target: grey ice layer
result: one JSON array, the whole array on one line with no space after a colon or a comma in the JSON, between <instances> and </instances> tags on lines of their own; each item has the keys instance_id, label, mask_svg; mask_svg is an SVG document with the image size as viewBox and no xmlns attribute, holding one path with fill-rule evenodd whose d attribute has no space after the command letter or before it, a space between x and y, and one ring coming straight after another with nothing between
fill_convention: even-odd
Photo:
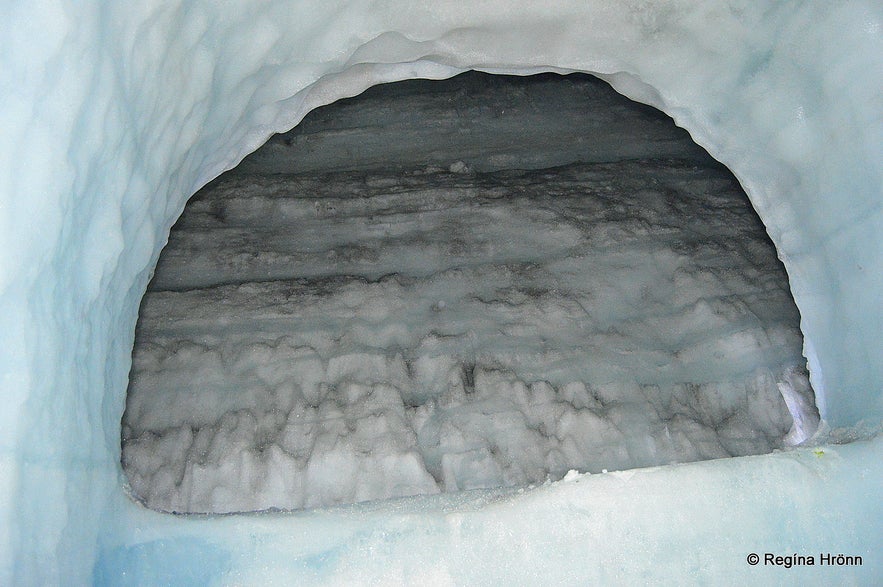
<instances>
[{"instance_id":1,"label":"grey ice layer","mask_svg":"<svg viewBox=\"0 0 883 587\"><path fill-rule=\"evenodd\" d=\"M627 100L599 79L583 74L566 75L544 74L526 77L496 76L472 71L441 82L414 80L371 87L362 94L312 111L298 126L286 133L276 135L248 157L231 173L294 173L372 169L396 167L406 169L431 164L446 167L460 160L476 171L494 171L506 169L541 169L577 162L603 162L654 157L687 159L708 164L714 160L689 138L689 134L656 109Z\"/></svg>"},{"instance_id":2,"label":"grey ice layer","mask_svg":"<svg viewBox=\"0 0 883 587\"><path fill-rule=\"evenodd\" d=\"M434 169L299 176L228 176L198 196L182 217L142 306L124 427L123 461L134 492L154 509L215 512L305 507L463 489L537 483L562 477L568 470L595 471L768 452L811 431L817 419L803 364L797 314L783 271L761 225L732 177L719 169L677 162L644 160L536 171L453 174Z\"/></svg>"}]
</instances>

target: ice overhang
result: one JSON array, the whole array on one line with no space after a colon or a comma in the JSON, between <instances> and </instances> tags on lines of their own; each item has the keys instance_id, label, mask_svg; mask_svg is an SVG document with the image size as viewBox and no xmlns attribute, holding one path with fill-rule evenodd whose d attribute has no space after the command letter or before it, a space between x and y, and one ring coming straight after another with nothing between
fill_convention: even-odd
<instances>
[{"instance_id":1,"label":"ice overhang","mask_svg":"<svg viewBox=\"0 0 883 587\"><path fill-rule=\"evenodd\" d=\"M0 582L76 582L103 577L100 552L153 543L190 532L138 512L122 497L117 443L137 306L157 255L186 199L199 187L234 164L274 132L292 127L312 108L381 82L417 77L443 78L468 69L520 74L542 71L585 71L606 79L621 93L664 110L739 178L770 234L789 273L794 298L802 314L807 357L821 413L831 427L877 426L883 413L883 311L883 266L881 194L881 9L875 3L727 6L679 1L653 5L580 1L512 8L497 1L470 7L391 2L379 7L281 2L261 5L166 4L161 7L16 3L3 8L0 85L3 94L0 202L0 346L5 408L0 419L0 528ZM843 505L854 525L879 518L879 506ZM819 506L846 489L819 488L800 508ZM851 465L880 455L877 441L869 457L863 447L844 450ZM774 468L780 459L770 457L759 466ZM143 545L141 554L160 556Z\"/></svg>"}]
</instances>

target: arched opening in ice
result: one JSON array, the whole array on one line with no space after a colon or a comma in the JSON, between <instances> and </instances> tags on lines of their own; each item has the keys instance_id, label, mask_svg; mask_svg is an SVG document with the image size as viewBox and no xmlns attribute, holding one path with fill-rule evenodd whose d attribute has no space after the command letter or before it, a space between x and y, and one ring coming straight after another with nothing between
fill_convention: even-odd
<instances>
[{"instance_id":1,"label":"arched opening in ice","mask_svg":"<svg viewBox=\"0 0 883 587\"><path fill-rule=\"evenodd\" d=\"M183 512L219 512L310 507L445 491L533 484L559 479L572 469L592 472L760 453L804 440L819 419L805 369L798 315L785 274L761 222L735 179L660 112L619 96L602 81L583 75L516 78L472 72L441 82L415 80L371 88L361 96L315 110L293 131L278 136L193 198L174 229L142 305L123 429L123 463L135 496L157 510Z\"/></svg>"},{"instance_id":2,"label":"arched opening in ice","mask_svg":"<svg viewBox=\"0 0 883 587\"><path fill-rule=\"evenodd\" d=\"M597 72L623 94L666 111L738 177L767 227L789 273L820 411L826 424L853 433L862 422L878 427L883 409L883 346L881 208L881 7L879 2L607 2L504 3L408 2L279 2L3 3L0 159L0 249L0 372L4 401L0 417L0 584L327 584L612 583L687 577L695 582L757 581L757 572L733 549L761 547L773 553L830 551L865 555L864 567L793 567L788 574L812 581L871 583L880 576L881 458L882 439L756 457L725 459L622 475L595 475L475 507L426 509L427 498L408 508L386 503L375 515L228 516L182 520L148 511L125 499L119 451L120 425L139 301L169 230L190 195L278 131L294 126L308 110L376 83L418 77L447 77L471 68L514 74L553 70Z\"/></svg>"}]
</instances>

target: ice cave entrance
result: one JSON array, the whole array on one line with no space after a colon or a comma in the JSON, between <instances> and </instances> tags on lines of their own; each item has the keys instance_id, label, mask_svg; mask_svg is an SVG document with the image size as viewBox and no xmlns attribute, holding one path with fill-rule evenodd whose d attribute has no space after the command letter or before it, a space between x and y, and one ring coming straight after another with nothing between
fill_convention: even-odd
<instances>
[{"instance_id":1,"label":"ice cave entrance","mask_svg":"<svg viewBox=\"0 0 883 587\"><path fill-rule=\"evenodd\" d=\"M802 441L819 421L803 358L799 316L773 245L736 179L660 112L630 101L588 75L511 77L470 72L445 81L415 80L373 87L361 95L315 110L291 132L276 136L241 164L194 195L172 232L141 306L122 433L122 462L134 496L153 509L172 512L223 512L320 507L379 499L475 489L524 486L561 478L570 470L595 472L760 453Z\"/></svg>"}]
</instances>

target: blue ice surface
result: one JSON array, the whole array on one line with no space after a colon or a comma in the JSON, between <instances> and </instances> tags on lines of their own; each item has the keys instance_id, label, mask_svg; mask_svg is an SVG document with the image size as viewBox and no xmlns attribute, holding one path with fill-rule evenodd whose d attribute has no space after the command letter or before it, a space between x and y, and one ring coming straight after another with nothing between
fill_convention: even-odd
<instances>
[{"instance_id":1,"label":"blue ice surface","mask_svg":"<svg viewBox=\"0 0 883 587\"><path fill-rule=\"evenodd\" d=\"M207 585L218 584L229 571L230 553L198 538L173 538L135 544L131 546L120 545L108 551L100 551L94 568L92 580L94 585L121 587L144 585L166 585L203 587Z\"/></svg>"},{"instance_id":2,"label":"blue ice surface","mask_svg":"<svg viewBox=\"0 0 883 587\"><path fill-rule=\"evenodd\" d=\"M883 535L872 521L883 519L883 502L878 498L883 482L883 437L840 445L827 445L762 455L601 474L569 476L568 480L520 490L486 490L409 498L305 512L174 517L144 510L131 502L122 506L139 535L170 534L170 538L139 541L121 535L124 542L101 553L92 575L99 584L432 584L636 584L681 581L703 584L872 584L883 572ZM749 565L749 554L814 557L814 564L788 568L769 564ZM861 565L821 565L822 554L861 557Z\"/></svg>"},{"instance_id":3,"label":"blue ice surface","mask_svg":"<svg viewBox=\"0 0 883 587\"><path fill-rule=\"evenodd\" d=\"M468 511L387 506L375 512L158 521L124 500L119 471L119 428L138 304L168 229L194 191L260 145L271 133L293 127L310 108L380 82L423 76L445 77L470 68L512 73L576 70L599 73L622 93L667 111L738 177L766 226L787 269L806 340L806 353L823 417L835 428L883 419L883 197L883 122L880 117L883 49L883 6L879 1L787 3L764 1L731 7L705 1L650 5L597 1L524 5L514 14L509 3L353 3L341 14L336 4L274 0L260 6L203 2L119 3L86 0L61 7L55 2L5 2L0 11L0 339L0 585L84 584L97 581L205 578L201 566L229 565L219 582L253 584L305 580L302 561L345 544L341 557L320 558L326 582L433 582L637 583L680 576L707 583L874 584L881 576L881 439L778 455L704 463L558 485ZM748 568L747 552L800 553L806 549L864 556L863 566L843 568ZM162 571L150 560L169 548L181 550Z\"/></svg>"}]
</instances>

